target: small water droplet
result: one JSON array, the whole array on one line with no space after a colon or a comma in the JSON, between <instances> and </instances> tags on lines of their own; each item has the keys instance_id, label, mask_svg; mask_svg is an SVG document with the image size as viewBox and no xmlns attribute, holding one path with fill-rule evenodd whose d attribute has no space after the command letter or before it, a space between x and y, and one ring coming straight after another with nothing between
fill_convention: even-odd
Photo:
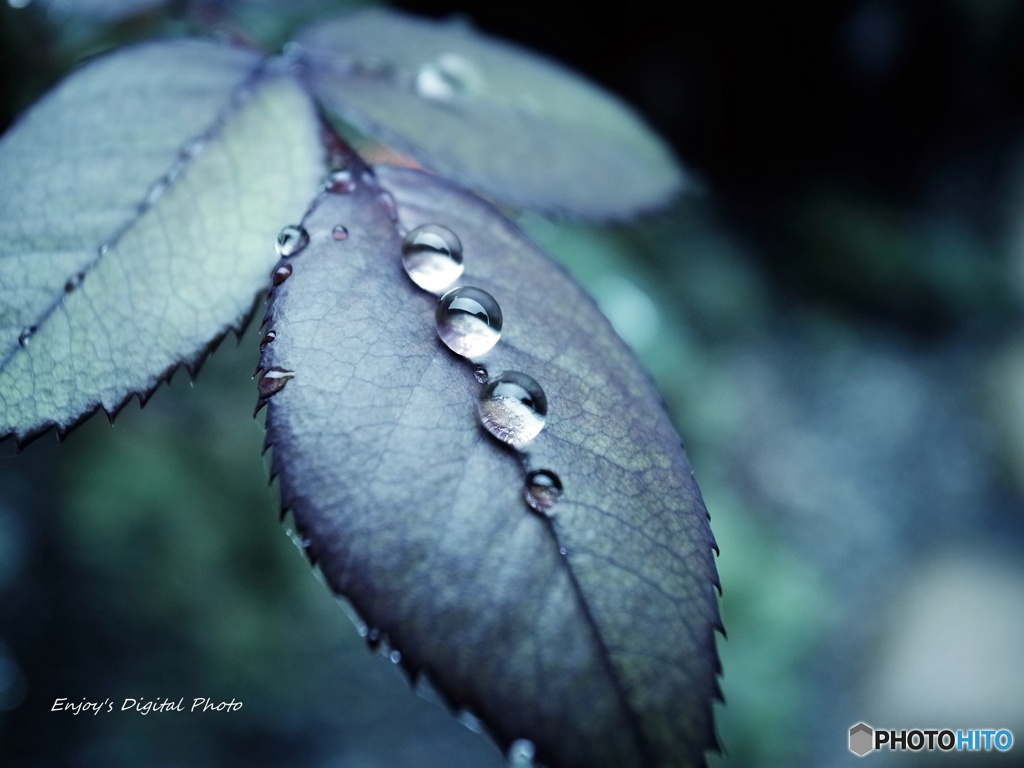
<instances>
[{"instance_id":1,"label":"small water droplet","mask_svg":"<svg viewBox=\"0 0 1024 768\"><path fill-rule=\"evenodd\" d=\"M561 556L565 556L567 553L567 551L565 547L559 547L559 552Z\"/></svg>"},{"instance_id":2,"label":"small water droplet","mask_svg":"<svg viewBox=\"0 0 1024 768\"><path fill-rule=\"evenodd\" d=\"M276 268L272 274L272 282L275 287L282 284L293 274L293 267L287 263Z\"/></svg>"},{"instance_id":3,"label":"small water droplet","mask_svg":"<svg viewBox=\"0 0 1024 768\"><path fill-rule=\"evenodd\" d=\"M378 195L378 199L385 208L388 215L392 222L398 222L398 208L397 203L393 195L389 192L383 189Z\"/></svg>"},{"instance_id":4,"label":"small water droplet","mask_svg":"<svg viewBox=\"0 0 1024 768\"><path fill-rule=\"evenodd\" d=\"M563 492L563 487L560 479L557 474L549 470L544 469L532 471L526 476L524 487L524 497L530 507L537 511L549 515L553 514L552 509L559 501Z\"/></svg>"},{"instance_id":5,"label":"small water droplet","mask_svg":"<svg viewBox=\"0 0 1024 768\"><path fill-rule=\"evenodd\" d=\"M403 265L410 278L422 289L435 293L442 292L458 279L463 271L463 256L461 243L456 234L446 227L434 224L426 224L415 228L406 234L402 246L402 255Z\"/></svg>"},{"instance_id":6,"label":"small water droplet","mask_svg":"<svg viewBox=\"0 0 1024 768\"><path fill-rule=\"evenodd\" d=\"M98 251L98 255L101 257L105 256L109 252L110 248L109 244L105 243L99 246Z\"/></svg>"},{"instance_id":7,"label":"small water droplet","mask_svg":"<svg viewBox=\"0 0 1024 768\"><path fill-rule=\"evenodd\" d=\"M276 247L278 254L282 257L286 258L294 256L302 250L309 242L309 236L306 230L302 227L298 225L290 225L283 228L277 236Z\"/></svg>"},{"instance_id":8,"label":"small water droplet","mask_svg":"<svg viewBox=\"0 0 1024 768\"><path fill-rule=\"evenodd\" d=\"M325 180L322 187L324 191L336 194L347 194L353 192L357 186L357 181L350 169L342 169L331 172Z\"/></svg>"},{"instance_id":9,"label":"small water droplet","mask_svg":"<svg viewBox=\"0 0 1024 768\"><path fill-rule=\"evenodd\" d=\"M532 768L534 765L535 751L535 746L532 741L525 739L517 739L511 744L507 754L508 768Z\"/></svg>"},{"instance_id":10,"label":"small water droplet","mask_svg":"<svg viewBox=\"0 0 1024 768\"><path fill-rule=\"evenodd\" d=\"M450 290L439 299L436 311L436 328L441 339L454 352L465 357L472 357L484 354L498 342L502 326L502 313L496 300L487 292L471 286L462 286Z\"/></svg>"},{"instance_id":11,"label":"small water droplet","mask_svg":"<svg viewBox=\"0 0 1024 768\"><path fill-rule=\"evenodd\" d=\"M374 650L378 648L383 638L381 631L377 628L369 628L365 636L366 641L369 647Z\"/></svg>"},{"instance_id":12,"label":"small water droplet","mask_svg":"<svg viewBox=\"0 0 1024 768\"><path fill-rule=\"evenodd\" d=\"M259 379L258 386L259 397L265 399L274 395L282 390L290 379L294 378L295 372L276 366L265 370Z\"/></svg>"},{"instance_id":13,"label":"small water droplet","mask_svg":"<svg viewBox=\"0 0 1024 768\"><path fill-rule=\"evenodd\" d=\"M27 347L32 337L37 331L37 326L28 326L23 328L19 335L18 340L19 345L23 348Z\"/></svg>"},{"instance_id":14,"label":"small water droplet","mask_svg":"<svg viewBox=\"0 0 1024 768\"><path fill-rule=\"evenodd\" d=\"M146 197L139 206L140 211L144 212L153 206L160 199L170 186L169 178L164 177L155 182L148 191Z\"/></svg>"},{"instance_id":15,"label":"small water droplet","mask_svg":"<svg viewBox=\"0 0 1024 768\"><path fill-rule=\"evenodd\" d=\"M308 560L311 565L315 565L320 557L317 549L311 539L305 538L301 540L301 547Z\"/></svg>"},{"instance_id":16,"label":"small water droplet","mask_svg":"<svg viewBox=\"0 0 1024 768\"><path fill-rule=\"evenodd\" d=\"M392 663L397 664L401 661L402 656L401 652L396 649L394 649L389 652L388 657Z\"/></svg>"},{"instance_id":17,"label":"small water droplet","mask_svg":"<svg viewBox=\"0 0 1024 768\"><path fill-rule=\"evenodd\" d=\"M542 388L530 375L515 371L506 371L489 382L481 392L478 408L481 420L485 428L498 439L517 447L528 442L537 436L544 426L547 412L547 400Z\"/></svg>"},{"instance_id":18,"label":"small water droplet","mask_svg":"<svg viewBox=\"0 0 1024 768\"><path fill-rule=\"evenodd\" d=\"M415 89L418 95L428 100L446 101L461 97L471 96L481 90L483 83L483 77L479 69L469 60L460 54L452 53L444 53L437 58L422 65L418 71L415 80Z\"/></svg>"},{"instance_id":19,"label":"small water droplet","mask_svg":"<svg viewBox=\"0 0 1024 768\"><path fill-rule=\"evenodd\" d=\"M475 365L473 368L473 373L474 377L478 383L483 384L487 382L489 377L486 368L481 365Z\"/></svg>"},{"instance_id":20,"label":"small water droplet","mask_svg":"<svg viewBox=\"0 0 1024 768\"><path fill-rule=\"evenodd\" d=\"M270 329L264 336L261 341L259 347L260 352L262 353L268 345L276 339L277 335L276 331Z\"/></svg>"},{"instance_id":21,"label":"small water droplet","mask_svg":"<svg viewBox=\"0 0 1024 768\"><path fill-rule=\"evenodd\" d=\"M332 236L335 241L343 241L348 239L349 235L348 229L342 225L336 225L332 230Z\"/></svg>"},{"instance_id":22,"label":"small water droplet","mask_svg":"<svg viewBox=\"0 0 1024 768\"><path fill-rule=\"evenodd\" d=\"M79 272L71 277L66 281L64 289L66 293L70 293L79 288L85 280L85 272Z\"/></svg>"}]
</instances>

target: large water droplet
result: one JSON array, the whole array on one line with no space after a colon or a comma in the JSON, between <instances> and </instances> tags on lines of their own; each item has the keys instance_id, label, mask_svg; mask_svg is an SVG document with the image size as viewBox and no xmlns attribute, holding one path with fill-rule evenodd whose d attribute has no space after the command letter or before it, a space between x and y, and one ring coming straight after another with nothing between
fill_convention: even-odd
<instances>
[{"instance_id":1,"label":"large water droplet","mask_svg":"<svg viewBox=\"0 0 1024 768\"><path fill-rule=\"evenodd\" d=\"M422 65L418 71L415 81L415 89L418 95L425 99L445 101L460 97L470 96L481 91L483 84L483 77L481 72L471 61L457 53L444 53L437 58Z\"/></svg>"},{"instance_id":2,"label":"large water droplet","mask_svg":"<svg viewBox=\"0 0 1024 768\"><path fill-rule=\"evenodd\" d=\"M458 279L463 271L463 256L461 242L454 232L444 226L433 224L426 224L415 228L407 233L402 243L402 255L403 265L410 278L422 289L435 293L442 292Z\"/></svg>"},{"instance_id":3,"label":"large water droplet","mask_svg":"<svg viewBox=\"0 0 1024 768\"><path fill-rule=\"evenodd\" d=\"M342 225L336 225L332 230L332 236L335 241L343 241L348 239L349 235L348 229Z\"/></svg>"},{"instance_id":4,"label":"large water droplet","mask_svg":"<svg viewBox=\"0 0 1024 768\"><path fill-rule=\"evenodd\" d=\"M258 390L260 398L266 399L274 395L282 390L290 379L294 378L295 372L279 367L275 366L263 372L258 383Z\"/></svg>"},{"instance_id":5,"label":"large water droplet","mask_svg":"<svg viewBox=\"0 0 1024 768\"><path fill-rule=\"evenodd\" d=\"M276 245L277 252L280 256L285 258L294 256L302 250L309 242L309 236L307 232L303 227L296 225L290 225L283 228L277 236Z\"/></svg>"},{"instance_id":6,"label":"large water droplet","mask_svg":"<svg viewBox=\"0 0 1024 768\"><path fill-rule=\"evenodd\" d=\"M282 284L293 274L293 267L287 263L276 268L272 274L272 282L275 287Z\"/></svg>"},{"instance_id":7,"label":"large water droplet","mask_svg":"<svg viewBox=\"0 0 1024 768\"><path fill-rule=\"evenodd\" d=\"M560 478L554 472L545 469L530 472L526 477L524 485L524 497L530 507L539 512L549 515L553 514L552 509L558 502L563 492L563 487Z\"/></svg>"},{"instance_id":8,"label":"large water droplet","mask_svg":"<svg viewBox=\"0 0 1024 768\"><path fill-rule=\"evenodd\" d=\"M544 426L547 412L547 400L542 388L530 375L515 371L506 371L489 382L482 390L478 406L479 414L484 427L498 439L517 447L527 443L538 435Z\"/></svg>"},{"instance_id":9,"label":"large water droplet","mask_svg":"<svg viewBox=\"0 0 1024 768\"><path fill-rule=\"evenodd\" d=\"M472 357L484 354L498 342L502 326L502 313L496 300L487 292L471 286L462 286L450 290L439 299L436 311L436 328L441 339L453 351L465 357Z\"/></svg>"}]
</instances>

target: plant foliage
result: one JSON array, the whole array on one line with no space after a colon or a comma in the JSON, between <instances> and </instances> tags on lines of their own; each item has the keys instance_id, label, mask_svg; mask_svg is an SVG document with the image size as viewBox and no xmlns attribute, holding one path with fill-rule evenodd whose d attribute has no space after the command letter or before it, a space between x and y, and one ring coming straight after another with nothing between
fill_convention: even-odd
<instances>
[{"instance_id":1,"label":"plant foliage","mask_svg":"<svg viewBox=\"0 0 1024 768\"><path fill-rule=\"evenodd\" d=\"M459 27L373 11L314 24L279 58L201 40L156 42L117 52L84 66L28 112L0 143L0 434L25 442L54 427L62 434L98 408L112 415L134 394L144 401L179 364L195 369L220 337L242 327L258 294L270 287L260 367L260 404L269 403L266 435L285 510L291 510L309 556L362 616L368 641L395 649L410 677L429 679L452 707L471 709L503 748L525 738L547 766L699 766L715 741L711 710L719 668L713 633L720 628L709 520L684 452L646 375L588 297L492 205L467 189L423 170L367 166L336 133L353 127L414 156L422 165L507 203L600 218L624 218L667 201L684 179L663 146L624 106L550 62ZM496 348L470 360L451 353L433 331L436 296L419 289L401 269L402 234L422 224L440 224L459 234L467 268L459 282L488 290L500 302L506 325ZM476 411L482 383L508 370L528 372L542 384L551 408L541 435L517 448L501 443L482 429ZM553 507L537 512L523 500L528 471L556 472L565 491ZM278 229L301 225L299 245L272 249Z\"/></svg>"}]
</instances>

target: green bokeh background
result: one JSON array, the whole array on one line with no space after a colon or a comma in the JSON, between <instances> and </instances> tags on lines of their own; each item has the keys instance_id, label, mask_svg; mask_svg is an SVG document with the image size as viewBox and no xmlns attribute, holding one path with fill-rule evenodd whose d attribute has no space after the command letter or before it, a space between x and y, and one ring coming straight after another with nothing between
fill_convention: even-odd
<instances>
[{"instance_id":1,"label":"green bokeh background","mask_svg":"<svg viewBox=\"0 0 1024 768\"><path fill-rule=\"evenodd\" d=\"M1007 727L1024 740L1024 338L1020 314L1024 277L1024 83L1022 13L1014 3L958 0L925 4L880 1L838 4L823 17L782 4L777 45L813 39L793 73L820 73L829 91L803 93L754 39L763 12L741 3L732 20L698 10L680 11L679 27L638 35L646 5L623 19L616 67L592 57L603 17L581 26L575 42L555 29L524 39L522 21L481 10L479 22L570 60L644 109L696 169L694 191L678 206L634 226L605 229L525 215L520 222L588 287L652 373L687 444L721 550L722 608L730 639L720 641L727 704L716 710L726 753L714 766L853 765L845 733L859 719L880 727ZM47 435L19 455L10 442L0 445L0 765L498 766L504 759L491 744L424 695L416 696L389 660L368 650L344 611L317 580L277 520L275 491L267 491L260 422L252 420L257 337L251 332L238 343L230 336L192 383L182 371L141 412L132 401L111 427L103 417L90 419L59 446ZM324 2L178 3L117 18L70 16L55 0L52 9L0 7L6 122L81 57L138 38L213 26L277 47L294 27L324 11ZM78 715L49 711L56 700L191 699L241 700L240 712ZM1023 741L1009 755L944 755L943 764L1019 763ZM679 46L705 37L724 51L716 69ZM940 760L936 757L880 754L866 758L885 765ZM809 115L841 102L860 123ZM759 132L742 121L764 107ZM923 99L908 108L901 88ZM454 8L407 4L437 14Z\"/></svg>"}]
</instances>

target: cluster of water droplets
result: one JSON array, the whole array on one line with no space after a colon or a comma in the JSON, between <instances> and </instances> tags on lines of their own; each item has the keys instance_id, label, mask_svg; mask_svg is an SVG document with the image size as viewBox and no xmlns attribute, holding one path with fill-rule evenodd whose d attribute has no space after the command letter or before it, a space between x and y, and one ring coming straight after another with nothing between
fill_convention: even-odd
<instances>
[{"instance_id":1,"label":"cluster of water droplets","mask_svg":"<svg viewBox=\"0 0 1024 768\"><path fill-rule=\"evenodd\" d=\"M299 223L282 227L275 241L275 249L281 260L271 273L270 277L273 287L277 288L284 284L294 273L293 259L301 253L310 243L310 233ZM369 169L355 170L345 168L332 171L321 185L321 194L351 194L360 185L372 179L372 173ZM290 379L295 378L295 372L275 366L268 368L257 368L260 378L258 382L259 401L257 405L257 411L274 395L282 390ZM349 239L349 229L340 222L331 229L331 238L336 242L343 242ZM260 343L261 355L277 337L277 332L271 329L266 332ZM389 193L383 193L389 198L382 201L393 209L393 218L397 218L397 206Z\"/></svg>"},{"instance_id":2,"label":"cluster of water droplets","mask_svg":"<svg viewBox=\"0 0 1024 768\"><path fill-rule=\"evenodd\" d=\"M402 245L402 265L410 278L419 288L439 296L435 314L436 331L440 339L455 353L471 360L490 351L500 340L503 323L502 311L496 299L487 291L471 285L452 286L464 273L464 260L462 243L456 234L445 226L431 223L416 227L405 235ZM506 371L492 378L482 365L473 366L474 378L483 385L478 403L478 412L481 423L495 438L518 449L535 439L544 427L548 411L547 398L540 384L531 375L517 371ZM562 493L562 484L557 475L548 469L529 473L524 486L524 498L531 508L542 514L551 514Z\"/></svg>"}]
</instances>

